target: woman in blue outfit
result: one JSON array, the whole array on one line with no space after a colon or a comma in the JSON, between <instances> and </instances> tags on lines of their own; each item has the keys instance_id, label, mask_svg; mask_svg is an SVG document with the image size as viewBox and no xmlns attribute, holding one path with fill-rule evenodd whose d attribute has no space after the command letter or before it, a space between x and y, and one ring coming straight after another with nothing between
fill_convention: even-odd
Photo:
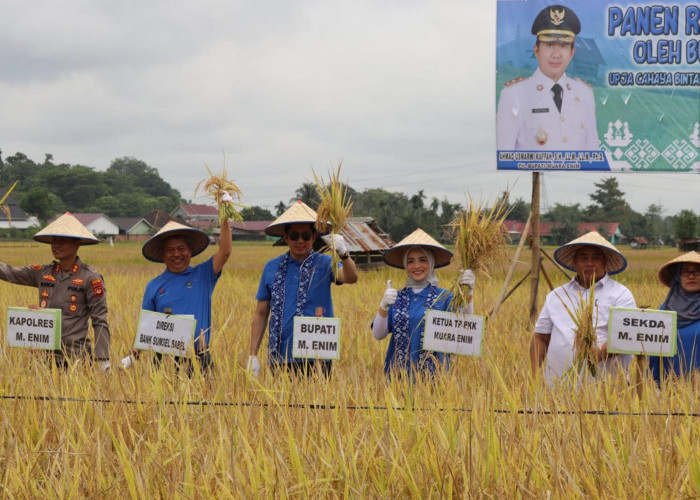
<instances>
[{"instance_id":1,"label":"woman in blue outfit","mask_svg":"<svg viewBox=\"0 0 700 500\"><path fill-rule=\"evenodd\" d=\"M389 285L385 291L372 326L374 339L381 340L391 333L389 345L383 370L389 375L396 373L412 376L421 375L433 375L439 367L449 369L449 356L442 353L422 350L425 311L431 309L445 311L452 300L452 294L439 286L433 269L449 265L452 253L441 245L421 229L418 229L385 253L384 260L390 266L405 269L407 274L407 284L400 292ZM474 275L471 270L465 270L460 277L460 283L474 288ZM468 313L474 308L470 302Z\"/></svg>"},{"instance_id":2,"label":"woman in blue outfit","mask_svg":"<svg viewBox=\"0 0 700 500\"><path fill-rule=\"evenodd\" d=\"M661 282L670 288L667 298L662 305L660 309L676 311L678 332L677 339L678 353L672 357L650 357L650 369L655 380L659 383L661 378L661 363L663 363L663 378L667 377L672 373L676 376L690 376L694 370L700 370L700 252L689 252L666 263L659 270L658 275Z\"/></svg>"}]
</instances>

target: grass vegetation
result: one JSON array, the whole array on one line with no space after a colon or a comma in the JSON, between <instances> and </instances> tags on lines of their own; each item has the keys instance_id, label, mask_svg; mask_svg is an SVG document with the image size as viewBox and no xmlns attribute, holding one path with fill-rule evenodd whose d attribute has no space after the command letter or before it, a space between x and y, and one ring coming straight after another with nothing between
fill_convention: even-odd
<instances>
[{"instance_id":1,"label":"grass vegetation","mask_svg":"<svg viewBox=\"0 0 700 500\"><path fill-rule=\"evenodd\" d=\"M671 382L660 391L646 378L640 394L620 378L580 386L549 387L541 380L531 380L527 353L531 332L528 322L529 287L520 287L487 326L483 358L455 358L451 371L438 377L433 385L387 382L381 370L387 343L373 340L369 326L388 278L400 286L406 279L402 271L390 268L362 273L357 285L334 287L334 304L343 326L341 357L330 379L272 378L265 366L258 380L245 373L246 351L257 286L263 263L283 249L237 244L214 294L213 377L188 379L168 364L157 370L146 355L128 371L114 368L108 376L82 364L58 372L39 352L3 347L0 365L0 486L4 498L478 498L698 498L700 491L700 378ZM143 288L163 267L143 260L139 245L121 244L111 248L105 244L81 249L81 257L104 274L110 311L113 366L126 354L133 342ZM619 277L641 304L659 306L666 293L655 277L658 266L678 253L670 249L635 251L623 249L631 264ZM2 260L17 265L44 263L51 256L45 244L1 246ZM485 314L496 301L505 272L493 268L490 280L479 279L475 291L475 314ZM0 308L37 304L37 289L0 283ZM443 280L457 272L457 262L437 274ZM518 273L523 273L530 258L525 251ZM207 258L216 249L208 249L195 263ZM558 273L550 273L559 285L564 278Z\"/></svg>"}]
</instances>

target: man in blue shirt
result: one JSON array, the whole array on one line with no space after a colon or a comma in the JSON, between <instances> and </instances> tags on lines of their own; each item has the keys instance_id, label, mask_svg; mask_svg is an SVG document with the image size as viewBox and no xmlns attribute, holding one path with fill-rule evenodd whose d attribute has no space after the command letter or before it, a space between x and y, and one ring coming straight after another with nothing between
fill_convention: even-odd
<instances>
[{"instance_id":1,"label":"man in blue shirt","mask_svg":"<svg viewBox=\"0 0 700 500\"><path fill-rule=\"evenodd\" d=\"M257 303L251 327L250 348L247 369L257 376L261 370L257 354L269 318L269 363L273 369L280 367L299 373L310 373L314 365L314 360L292 358L293 321L295 316L333 317L333 309L330 284L355 283L358 279L357 269L346 248L342 235L333 235L336 250L342 263L337 273L333 273L330 256L313 251L313 244L317 237L315 228L316 212L299 200L265 230L267 234L283 237L289 248L288 252L270 261L265 265L256 296ZM324 374L330 374L331 362L327 361L321 364Z\"/></svg>"},{"instance_id":2,"label":"man in blue shirt","mask_svg":"<svg viewBox=\"0 0 700 500\"><path fill-rule=\"evenodd\" d=\"M203 252L209 244L209 237L202 231L171 221L143 245L143 256L152 261L165 263L166 270L147 284L142 301L142 309L161 313L193 316L196 321L194 344L196 354L203 370L208 370L212 365L209 349L211 330L211 302L213 291L232 250L232 238L229 223L227 219L221 223L219 250L210 258L194 267L190 265L191 258ZM131 361L128 357L121 361L127 367ZM192 369L188 363L188 372Z\"/></svg>"}]
</instances>

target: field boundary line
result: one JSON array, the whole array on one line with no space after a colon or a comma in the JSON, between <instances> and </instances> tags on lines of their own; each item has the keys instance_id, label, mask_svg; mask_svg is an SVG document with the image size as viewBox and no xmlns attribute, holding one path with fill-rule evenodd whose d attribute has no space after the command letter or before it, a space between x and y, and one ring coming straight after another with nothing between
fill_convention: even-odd
<instances>
[{"instance_id":1,"label":"field boundary line","mask_svg":"<svg viewBox=\"0 0 700 500\"><path fill-rule=\"evenodd\" d=\"M190 401L168 400L161 403L170 406L199 406L257 408L276 408L281 407L290 409L327 410L341 409L365 411L384 411L388 410L425 412L430 411L449 411L467 413L473 413L472 408L436 408L360 405L336 405L305 403L283 403L285 404L226 401ZM643 416L666 417L700 417L700 413L675 411L671 412L634 412L599 410L545 410L523 409L516 410L500 409L486 410L491 413L502 414L555 416L578 415L607 416ZM5 400L53 402L64 403L98 403L136 405L150 405L159 404L159 401L150 401L90 398L80 398L57 396L32 396L0 395L0 399Z\"/></svg>"}]
</instances>

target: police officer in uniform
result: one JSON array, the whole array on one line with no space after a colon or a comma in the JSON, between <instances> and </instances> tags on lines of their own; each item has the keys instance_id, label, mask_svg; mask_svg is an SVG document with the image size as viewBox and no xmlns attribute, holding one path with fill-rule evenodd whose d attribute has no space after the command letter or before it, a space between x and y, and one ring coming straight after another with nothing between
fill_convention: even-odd
<instances>
[{"instance_id":1,"label":"police officer in uniform","mask_svg":"<svg viewBox=\"0 0 700 500\"><path fill-rule=\"evenodd\" d=\"M94 357L101 371L109 370L110 346L110 332L107 320L107 310L106 293L103 278L97 271L82 262L77 254L80 246L100 243L98 239L70 213L67 212L33 236L34 240L51 245L51 250L55 259L51 264L19 267L13 267L0 261L0 279L12 283L39 288L39 307L61 309L61 317L62 351L55 351L55 359L58 366L67 366L66 357L70 359L87 358L93 356L91 343L88 337L88 320L91 318L95 341Z\"/></svg>"},{"instance_id":2,"label":"police officer in uniform","mask_svg":"<svg viewBox=\"0 0 700 500\"><path fill-rule=\"evenodd\" d=\"M581 30L579 19L570 8L560 5L552 5L542 10L534 20L531 31L537 37L533 52L538 61L538 68L530 78L518 78L507 82L501 91L497 114L497 145L499 150L599 150L599 140L596 127L594 94L591 86L579 78L571 78L564 73L575 53L575 37Z\"/></svg>"}]
</instances>

